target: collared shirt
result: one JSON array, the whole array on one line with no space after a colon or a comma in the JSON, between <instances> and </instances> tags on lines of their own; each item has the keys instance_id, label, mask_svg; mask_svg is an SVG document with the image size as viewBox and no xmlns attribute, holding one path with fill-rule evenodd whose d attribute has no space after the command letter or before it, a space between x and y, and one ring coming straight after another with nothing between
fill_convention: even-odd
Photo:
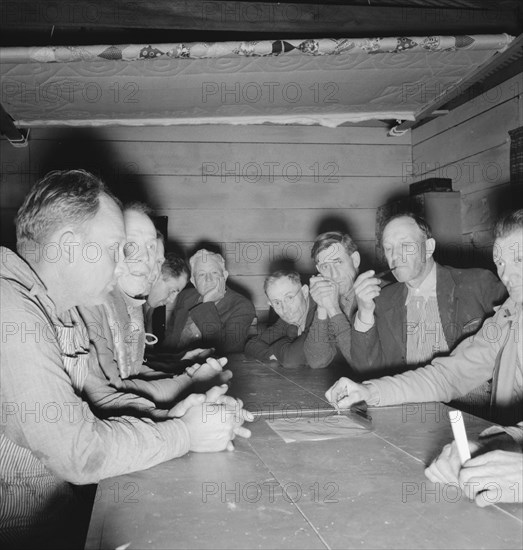
<instances>
[{"instance_id":1,"label":"collared shirt","mask_svg":"<svg viewBox=\"0 0 523 550\"><path fill-rule=\"evenodd\" d=\"M448 345L444 333L439 311L436 288L437 288L436 264L434 263L428 275L416 289L408 286L408 292L405 304L406 308L406 320L407 324L406 331L406 360L408 364L420 364L431 360L436 354L448 351Z\"/></svg>"},{"instance_id":2,"label":"collared shirt","mask_svg":"<svg viewBox=\"0 0 523 550\"><path fill-rule=\"evenodd\" d=\"M109 321L116 353L118 366L122 380L138 374L143 363L145 348L145 337L143 311L145 300L131 297L117 286L109 295L108 300L104 305Z\"/></svg>"},{"instance_id":3,"label":"collared shirt","mask_svg":"<svg viewBox=\"0 0 523 550\"><path fill-rule=\"evenodd\" d=\"M306 324L307 316L309 308L309 301L310 299L308 294L305 298L306 300L306 306L302 315L298 321L298 322L292 324L296 325L298 328L298 336L299 336L304 332Z\"/></svg>"},{"instance_id":4,"label":"collared shirt","mask_svg":"<svg viewBox=\"0 0 523 550\"><path fill-rule=\"evenodd\" d=\"M73 504L70 483L79 484L97 483L100 479L151 467L161 462L186 453L189 449L190 437L183 420L171 419L157 423L144 419L123 417L100 420L91 413L88 403L81 396L82 376L74 376L82 372L81 358L84 350L72 345L82 342L84 330L75 308L59 316L46 288L27 264L15 254L1 247L0 252L0 314L2 326L24 327L25 334L11 330L2 343L0 401L14 405L0 425L0 514L3 534L13 534L19 542L25 534L39 534L47 525L59 530L66 510ZM91 349L86 355L89 361L96 360Z\"/></svg>"}]
</instances>

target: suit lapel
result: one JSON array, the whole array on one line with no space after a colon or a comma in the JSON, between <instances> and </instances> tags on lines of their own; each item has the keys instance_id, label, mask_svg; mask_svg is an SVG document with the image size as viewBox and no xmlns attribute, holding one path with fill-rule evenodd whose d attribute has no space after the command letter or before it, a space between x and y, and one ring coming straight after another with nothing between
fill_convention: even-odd
<instances>
[{"instance_id":1,"label":"suit lapel","mask_svg":"<svg viewBox=\"0 0 523 550\"><path fill-rule=\"evenodd\" d=\"M407 288L405 284L398 284L393 294L391 295L387 310L383 314L386 321L386 325L390 327L393 338L400 351L399 355L405 358L406 356L406 310L405 303L407 295Z\"/></svg>"},{"instance_id":2,"label":"suit lapel","mask_svg":"<svg viewBox=\"0 0 523 550\"><path fill-rule=\"evenodd\" d=\"M437 300L440 319L449 350L453 348L456 339L457 317L457 311L456 286L453 279L448 270L436 263L436 286Z\"/></svg>"}]
</instances>

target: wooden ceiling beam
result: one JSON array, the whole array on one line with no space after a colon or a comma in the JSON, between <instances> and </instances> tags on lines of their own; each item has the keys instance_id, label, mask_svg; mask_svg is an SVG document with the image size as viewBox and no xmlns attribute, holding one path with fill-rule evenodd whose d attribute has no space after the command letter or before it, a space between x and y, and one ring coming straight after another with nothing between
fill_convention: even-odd
<instances>
[{"instance_id":1,"label":"wooden ceiling beam","mask_svg":"<svg viewBox=\"0 0 523 550\"><path fill-rule=\"evenodd\" d=\"M398 136L418 125L424 120L435 115L440 108L448 106L452 101L464 95L468 99L472 98L467 93L473 86L484 83L492 82L496 75L505 69L513 69L518 66L520 73L523 59L523 34L520 34L509 46L506 50L493 56L485 63L466 77L456 86L449 87L445 92L426 105L415 114L415 120L406 120L390 129L389 135L394 136ZM487 85L481 87L482 93L489 89Z\"/></svg>"},{"instance_id":2,"label":"wooden ceiling beam","mask_svg":"<svg viewBox=\"0 0 523 550\"><path fill-rule=\"evenodd\" d=\"M14 29L18 32L34 30L71 29L88 29L92 31L111 28L120 29L149 29L153 30L170 29L266 33L283 38L288 34L317 37L342 36L415 35L464 33L473 34L506 32L518 35L521 24L518 15L519 9L497 6L496 10L487 9L484 2L475 2L482 9L419 6L407 5L380 5L375 0L365 5L349 5L333 1L311 3L259 2L192 0L135 0L112 2L105 0L80 0L70 1L22 0L1 3L0 20L0 30L8 31Z\"/></svg>"}]
</instances>

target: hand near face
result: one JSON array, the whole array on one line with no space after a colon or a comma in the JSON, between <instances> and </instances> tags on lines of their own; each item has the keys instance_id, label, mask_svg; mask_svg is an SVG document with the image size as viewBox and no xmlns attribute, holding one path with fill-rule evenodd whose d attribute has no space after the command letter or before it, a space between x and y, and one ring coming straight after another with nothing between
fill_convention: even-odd
<instances>
[{"instance_id":1,"label":"hand near face","mask_svg":"<svg viewBox=\"0 0 523 550\"><path fill-rule=\"evenodd\" d=\"M326 398L331 405L337 409L344 409L348 408L352 405L361 401L370 401L370 389L364 385L356 383L346 377L342 377L325 393Z\"/></svg>"},{"instance_id":2,"label":"hand near face","mask_svg":"<svg viewBox=\"0 0 523 550\"><path fill-rule=\"evenodd\" d=\"M358 306L360 317L364 322L368 316L372 317L375 307L375 298L380 295L381 289L380 285L381 279L374 277L375 272L370 270L358 276L354 283L354 290Z\"/></svg>"},{"instance_id":3,"label":"hand near face","mask_svg":"<svg viewBox=\"0 0 523 550\"><path fill-rule=\"evenodd\" d=\"M226 385L212 387L206 394L192 394L173 408L170 412L179 417L187 426L190 436L190 450L194 452L215 452L234 449L233 440L236 436L248 438L251 434L250 430L243 427L243 423L254 419L253 415L244 409L242 401L233 398L224 394L228 389Z\"/></svg>"},{"instance_id":4,"label":"hand near face","mask_svg":"<svg viewBox=\"0 0 523 550\"><path fill-rule=\"evenodd\" d=\"M317 305L325 311L329 317L331 317L341 312L339 305L339 292L338 285L332 280L322 276L318 276L310 278L310 295Z\"/></svg>"},{"instance_id":5,"label":"hand near face","mask_svg":"<svg viewBox=\"0 0 523 550\"><path fill-rule=\"evenodd\" d=\"M226 290L225 278L220 277L216 282L214 286L210 289L203 295L202 300L204 303L209 302L216 302L220 300L224 297Z\"/></svg>"}]
</instances>

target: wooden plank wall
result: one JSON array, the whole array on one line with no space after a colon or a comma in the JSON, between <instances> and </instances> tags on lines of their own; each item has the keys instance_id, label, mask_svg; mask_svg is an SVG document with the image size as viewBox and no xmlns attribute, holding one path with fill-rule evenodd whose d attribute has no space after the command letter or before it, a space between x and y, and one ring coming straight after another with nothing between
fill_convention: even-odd
<instances>
[{"instance_id":1,"label":"wooden plank wall","mask_svg":"<svg viewBox=\"0 0 523 550\"><path fill-rule=\"evenodd\" d=\"M522 188L510 184L510 138L508 131L523 125L523 74L514 77L460 106L448 114L412 130L412 164L409 168L409 183L432 177L447 177L453 179L453 189L461 192L462 240L456 246L461 246L464 254L460 255L464 265L487 265L491 267L490 250L493 241L492 228L500 213L509 208L522 207Z\"/></svg>"},{"instance_id":2,"label":"wooden plank wall","mask_svg":"<svg viewBox=\"0 0 523 550\"><path fill-rule=\"evenodd\" d=\"M314 271L309 252L313 240L320 231L342 228L349 231L361 247L365 266L373 265L374 257L374 228L376 207L408 191L405 172L411 161L410 134L399 138L387 137L385 128L356 126L336 128L261 125L249 127L237 126L205 126L85 129L32 129L28 149L15 149L2 139L0 195L3 244L13 242L13 217L34 179L52 169L81 166L100 173L122 199L141 199L149 203L160 215L168 215L169 241L189 252L198 242L209 241L220 244L225 256L232 283L250 294L258 310L268 309L261 285L266 274L283 263L293 263L304 275Z\"/></svg>"}]
</instances>

